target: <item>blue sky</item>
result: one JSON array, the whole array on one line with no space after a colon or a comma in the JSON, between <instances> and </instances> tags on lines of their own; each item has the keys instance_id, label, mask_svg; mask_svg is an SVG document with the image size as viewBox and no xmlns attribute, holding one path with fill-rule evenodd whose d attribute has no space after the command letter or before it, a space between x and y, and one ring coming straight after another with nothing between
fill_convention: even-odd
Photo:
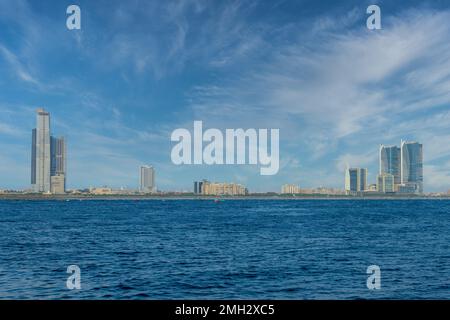
<instances>
[{"instance_id":1,"label":"blue sky","mask_svg":"<svg viewBox=\"0 0 450 320\"><path fill-rule=\"evenodd\" d=\"M214 181L232 181L246 184L251 191L278 191L283 183L296 183L303 187L325 186L343 188L345 165L368 167L370 181L374 182L378 167L378 144L400 144L400 139L417 140L424 144L426 191L450 190L450 4L446 1L211 1L46 1L0 0L0 188L25 188L29 186L31 129L35 126L35 109L42 106L51 112L53 134L66 136L68 141L68 188L108 185L115 187L138 187L138 165L151 164L156 167L158 188L165 190L192 190L192 181L204 178ZM276 176L260 176L258 166L174 166L170 159L171 148L170 133L177 128L192 128L194 120L202 120L206 128L280 128L280 170ZM366 8L371 4L379 4L382 12L382 30L370 31L366 28ZM66 27L66 7L75 3L81 7L82 29L69 31Z\"/></svg>"}]
</instances>

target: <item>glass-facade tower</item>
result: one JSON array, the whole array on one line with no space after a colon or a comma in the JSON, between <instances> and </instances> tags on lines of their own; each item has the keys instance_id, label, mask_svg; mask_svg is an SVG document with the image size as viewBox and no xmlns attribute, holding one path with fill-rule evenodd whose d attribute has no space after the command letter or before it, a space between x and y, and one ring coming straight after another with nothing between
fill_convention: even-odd
<instances>
[{"instance_id":1,"label":"glass-facade tower","mask_svg":"<svg viewBox=\"0 0 450 320\"><path fill-rule=\"evenodd\" d=\"M417 142L413 142L401 141L401 183L406 186L414 188L415 192L419 193L423 193L423 145Z\"/></svg>"}]
</instances>

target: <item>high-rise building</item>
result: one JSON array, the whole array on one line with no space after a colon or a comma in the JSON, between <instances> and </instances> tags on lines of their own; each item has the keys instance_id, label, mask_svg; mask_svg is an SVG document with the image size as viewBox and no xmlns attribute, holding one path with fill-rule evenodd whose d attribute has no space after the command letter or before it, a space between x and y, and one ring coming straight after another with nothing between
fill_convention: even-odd
<instances>
[{"instance_id":1,"label":"high-rise building","mask_svg":"<svg viewBox=\"0 0 450 320\"><path fill-rule=\"evenodd\" d=\"M66 174L66 145L64 137L53 137L52 135L51 140L50 146L51 152L51 174L52 176L60 174Z\"/></svg>"},{"instance_id":2,"label":"high-rise building","mask_svg":"<svg viewBox=\"0 0 450 320\"><path fill-rule=\"evenodd\" d=\"M382 173L384 174L379 174L377 177L377 191L381 193L394 193L395 191L395 178L392 174L386 173Z\"/></svg>"},{"instance_id":3,"label":"high-rise building","mask_svg":"<svg viewBox=\"0 0 450 320\"><path fill-rule=\"evenodd\" d=\"M195 181L194 184L194 194L202 194L203 190L203 185L204 181L207 181L205 180L201 181Z\"/></svg>"},{"instance_id":4,"label":"high-rise building","mask_svg":"<svg viewBox=\"0 0 450 320\"><path fill-rule=\"evenodd\" d=\"M51 166L50 139L50 114L43 109L37 109L37 127L32 132L32 159L31 178L32 188L34 192L51 192L51 187L50 174Z\"/></svg>"},{"instance_id":5,"label":"high-rise building","mask_svg":"<svg viewBox=\"0 0 450 320\"><path fill-rule=\"evenodd\" d=\"M367 169L363 168L349 168L346 170L345 183L345 189L347 194L353 194L363 192L368 189L367 188Z\"/></svg>"},{"instance_id":6,"label":"high-rise building","mask_svg":"<svg viewBox=\"0 0 450 320\"><path fill-rule=\"evenodd\" d=\"M387 174L391 174L394 178L394 183L397 187L401 182L401 149L397 146L387 146L381 145L379 153L379 175Z\"/></svg>"},{"instance_id":7,"label":"high-rise building","mask_svg":"<svg viewBox=\"0 0 450 320\"><path fill-rule=\"evenodd\" d=\"M50 142L51 158L51 192L56 194L60 194L65 192L66 188L66 145L64 137L55 137L51 136Z\"/></svg>"},{"instance_id":8,"label":"high-rise building","mask_svg":"<svg viewBox=\"0 0 450 320\"><path fill-rule=\"evenodd\" d=\"M50 135L50 114L42 108L37 110L37 127L32 130L32 143L31 176L32 191L40 193L45 193L49 192L54 193L64 193L66 185L66 146L64 137L55 138ZM52 180L54 184L52 187Z\"/></svg>"},{"instance_id":9,"label":"high-rise building","mask_svg":"<svg viewBox=\"0 0 450 320\"><path fill-rule=\"evenodd\" d=\"M406 190L410 190L414 192L419 194L423 193L423 145L417 142L413 142L401 141L401 181L402 189Z\"/></svg>"},{"instance_id":10,"label":"high-rise building","mask_svg":"<svg viewBox=\"0 0 450 320\"><path fill-rule=\"evenodd\" d=\"M145 193L151 193L156 192L155 179L155 171L153 167L151 166L145 165L140 167L140 192Z\"/></svg>"}]
</instances>

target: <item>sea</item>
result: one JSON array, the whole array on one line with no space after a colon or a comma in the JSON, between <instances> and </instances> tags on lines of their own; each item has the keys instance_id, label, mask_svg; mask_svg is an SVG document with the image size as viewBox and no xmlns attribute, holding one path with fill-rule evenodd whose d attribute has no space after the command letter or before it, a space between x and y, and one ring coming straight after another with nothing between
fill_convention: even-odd
<instances>
[{"instance_id":1,"label":"sea","mask_svg":"<svg viewBox=\"0 0 450 320\"><path fill-rule=\"evenodd\" d=\"M450 200L223 200L161 200L140 200L0 201L0 299L270 299L279 300L328 299L450 299ZM378 268L378 289L371 286L374 274L370 266ZM74 288L74 278L80 285Z\"/></svg>"}]
</instances>

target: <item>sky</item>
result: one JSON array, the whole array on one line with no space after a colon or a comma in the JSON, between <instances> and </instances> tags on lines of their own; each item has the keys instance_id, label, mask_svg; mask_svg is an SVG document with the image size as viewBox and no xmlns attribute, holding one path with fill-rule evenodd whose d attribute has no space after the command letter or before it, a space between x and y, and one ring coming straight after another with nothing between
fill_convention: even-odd
<instances>
[{"instance_id":1,"label":"sky","mask_svg":"<svg viewBox=\"0 0 450 320\"><path fill-rule=\"evenodd\" d=\"M31 130L36 126L35 110L41 106L51 113L52 134L65 136L68 144L68 188L103 186L137 188L139 181L139 165L148 164L155 166L157 188L163 190L192 190L194 180L203 180L244 183L252 192L279 191L282 184L291 183L306 188L325 186L343 189L345 166L369 168L369 183L374 183L378 168L378 145L399 145L401 139L421 142L424 146L424 183L426 192L450 190L450 3L446 1L360 1L290 1L286 0L208 1L196 0L174 1L128 1L0 0L0 189L20 189L30 187ZM170 156L174 144L169 138L176 128L192 129L195 120L201 120L205 128L276 128L280 129L280 168L277 175L261 177L258 165L173 165ZM366 8L375 3L381 8L382 30L368 30ZM81 30L68 30L66 8L75 3L81 8Z\"/></svg>"}]
</instances>

